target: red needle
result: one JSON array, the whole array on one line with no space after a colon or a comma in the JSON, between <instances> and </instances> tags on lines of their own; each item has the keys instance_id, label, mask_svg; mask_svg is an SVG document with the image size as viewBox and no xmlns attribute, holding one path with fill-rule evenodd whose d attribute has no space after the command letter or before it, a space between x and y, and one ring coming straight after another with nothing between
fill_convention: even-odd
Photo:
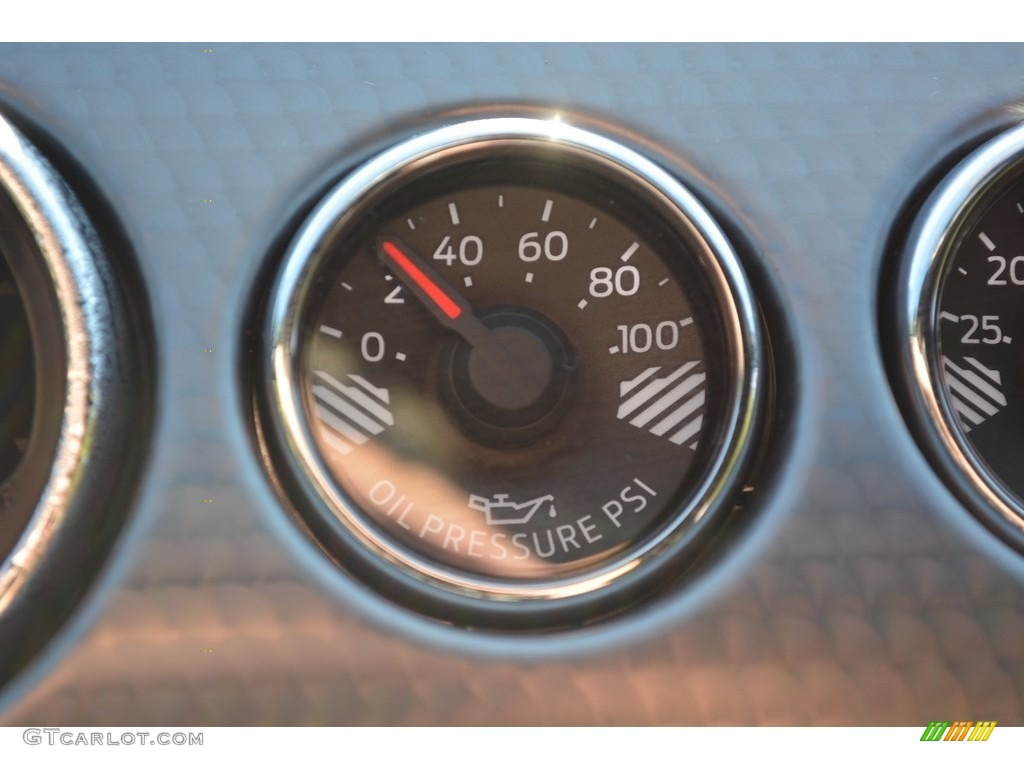
<instances>
[{"instance_id":1,"label":"red needle","mask_svg":"<svg viewBox=\"0 0 1024 768\"><path fill-rule=\"evenodd\" d=\"M380 246L386 255L418 286L422 289L425 293L447 317L453 320L458 318L462 314L462 310L450 296L434 282L417 266L407 256L396 244L388 240L382 240Z\"/></svg>"},{"instance_id":2,"label":"red needle","mask_svg":"<svg viewBox=\"0 0 1024 768\"><path fill-rule=\"evenodd\" d=\"M395 237L382 237L377 240L377 251L381 259L410 292L442 325L461 336L490 368L498 374L501 384L495 388L494 396L504 402L509 399L508 392L537 390L539 381L542 389L550 374L546 360L541 371L536 370L538 362L532 359L524 361L504 344L476 315L470 303L433 270L422 257Z\"/></svg>"}]
</instances>

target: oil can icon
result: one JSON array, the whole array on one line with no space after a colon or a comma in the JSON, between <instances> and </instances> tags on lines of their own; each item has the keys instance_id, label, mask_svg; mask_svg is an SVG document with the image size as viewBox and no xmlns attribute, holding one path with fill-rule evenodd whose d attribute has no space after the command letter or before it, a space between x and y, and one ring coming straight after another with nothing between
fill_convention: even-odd
<instances>
[{"instance_id":1,"label":"oil can icon","mask_svg":"<svg viewBox=\"0 0 1024 768\"><path fill-rule=\"evenodd\" d=\"M557 513L553 503L555 498L550 493L528 501L518 503L511 501L508 494L495 494L493 498L489 498L476 495L469 495L468 508L485 513L488 525L521 525L529 522L545 503L549 504L548 513L549 517L556 517Z\"/></svg>"}]
</instances>

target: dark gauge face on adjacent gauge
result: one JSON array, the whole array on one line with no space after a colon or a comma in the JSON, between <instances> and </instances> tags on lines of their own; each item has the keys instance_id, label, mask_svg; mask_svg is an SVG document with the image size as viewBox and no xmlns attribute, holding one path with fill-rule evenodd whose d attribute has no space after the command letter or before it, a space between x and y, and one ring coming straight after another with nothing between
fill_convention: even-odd
<instances>
[{"instance_id":1,"label":"dark gauge face on adjacent gauge","mask_svg":"<svg viewBox=\"0 0 1024 768\"><path fill-rule=\"evenodd\" d=\"M958 166L924 207L911 238L912 254L906 316L911 319L911 363L919 390L918 402L942 466L975 509L1005 531L1024 533L1024 357L1020 352L1024 344L1024 133L1019 127L991 141Z\"/></svg>"},{"instance_id":2,"label":"dark gauge face on adjacent gauge","mask_svg":"<svg viewBox=\"0 0 1024 768\"><path fill-rule=\"evenodd\" d=\"M4 256L0 253L0 489L18 466L26 450L31 429L34 407L34 377L33 356L28 324L21 298ZM0 510L4 503L0 499Z\"/></svg>"},{"instance_id":3,"label":"dark gauge face on adjacent gauge","mask_svg":"<svg viewBox=\"0 0 1024 768\"><path fill-rule=\"evenodd\" d=\"M704 521L725 509L745 458L757 391L759 352L751 302L731 248L710 217L676 181L617 143L559 124L523 118L465 123L409 141L361 168L326 197L291 247L270 313L272 398L302 484L314 492L314 530L337 531L342 565L353 544L388 573L438 598L505 614L585 601L664 568L686 569L679 554Z\"/></svg>"}]
</instances>

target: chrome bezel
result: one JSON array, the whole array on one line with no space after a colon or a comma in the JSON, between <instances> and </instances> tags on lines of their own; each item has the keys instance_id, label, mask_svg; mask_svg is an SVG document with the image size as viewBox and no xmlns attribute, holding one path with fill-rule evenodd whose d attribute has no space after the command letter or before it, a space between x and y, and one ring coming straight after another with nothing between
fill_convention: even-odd
<instances>
[{"instance_id":1,"label":"chrome bezel","mask_svg":"<svg viewBox=\"0 0 1024 768\"><path fill-rule=\"evenodd\" d=\"M1024 123L1007 130L984 144L956 166L928 198L915 219L907 239L905 280L900 310L905 337L900 347L904 365L910 376L912 402L929 450L958 494L977 512L984 515L993 510L1001 523L1024 535L1024 503L1015 497L990 470L965 437L941 380L938 342L939 295L947 269L978 208L988 201L990 192L1012 176L1024 173Z\"/></svg>"},{"instance_id":2,"label":"chrome bezel","mask_svg":"<svg viewBox=\"0 0 1024 768\"><path fill-rule=\"evenodd\" d=\"M316 505L342 522L350 535L382 563L409 577L408 583L425 585L442 597L470 598L481 606L556 605L605 593L611 585L645 578L670 561L691 528L729 503L751 452L751 440L762 395L763 343L754 299L734 247L706 209L684 185L660 167L623 144L555 118L501 117L466 121L436 129L401 142L358 167L325 195L289 246L269 300L265 329L269 351L264 360L263 379L269 383L270 421L301 483L311 494ZM734 374L723 441L691 499L657 535L584 573L560 579L517 583L477 576L441 566L393 542L364 517L333 480L316 447L305 412L298 368L300 344L299 321L310 286L325 256L323 242L346 225L368 196L383 188L397 189L403 182L453 155L468 150L492 151L512 146L550 151L554 162L593 163L633 184L650 205L659 206L663 215L703 245L702 261L721 313Z\"/></svg>"}]
</instances>

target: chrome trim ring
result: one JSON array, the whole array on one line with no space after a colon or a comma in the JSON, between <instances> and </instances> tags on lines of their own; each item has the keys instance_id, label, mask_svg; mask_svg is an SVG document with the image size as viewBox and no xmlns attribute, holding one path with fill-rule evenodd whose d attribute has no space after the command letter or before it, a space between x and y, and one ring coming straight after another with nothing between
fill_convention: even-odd
<instances>
[{"instance_id":1,"label":"chrome trim ring","mask_svg":"<svg viewBox=\"0 0 1024 768\"><path fill-rule=\"evenodd\" d=\"M909 379L911 403L927 451L958 495L979 515L1005 533L1024 534L1024 506L985 464L964 434L940 376L941 368L938 346L939 301L944 277L958 246L980 205L990 200L989 193L1013 177L1024 175L1024 124L1020 124L991 139L959 163L924 202L908 233L899 303L902 363Z\"/></svg>"},{"instance_id":2,"label":"chrome trim ring","mask_svg":"<svg viewBox=\"0 0 1024 768\"><path fill-rule=\"evenodd\" d=\"M341 522L340 537L354 542L339 559L343 566L369 552L370 559L422 596L477 611L533 614L570 605L589 605L596 596L630 592L659 573L679 555L697 527L732 502L749 459L763 391L763 345L756 303L734 248L705 207L676 178L625 145L557 119L508 117L473 120L443 127L406 140L361 165L327 193L291 242L271 293L265 321L266 352L261 373L270 418L259 429L285 449L277 455L300 485L299 514L315 527L324 519ZM333 480L315 444L305 412L299 379L300 319L310 287L326 257L325 240L351 224L367 197L383 188L394 189L427 167L466 152L504 148L525 148L552 153L555 162L585 163L635 184L637 194L701 246L699 255L722 317L732 376L724 438L711 465L673 521L642 543L580 575L560 579L515 583L468 574L440 565L399 546L370 524Z\"/></svg>"}]
</instances>

